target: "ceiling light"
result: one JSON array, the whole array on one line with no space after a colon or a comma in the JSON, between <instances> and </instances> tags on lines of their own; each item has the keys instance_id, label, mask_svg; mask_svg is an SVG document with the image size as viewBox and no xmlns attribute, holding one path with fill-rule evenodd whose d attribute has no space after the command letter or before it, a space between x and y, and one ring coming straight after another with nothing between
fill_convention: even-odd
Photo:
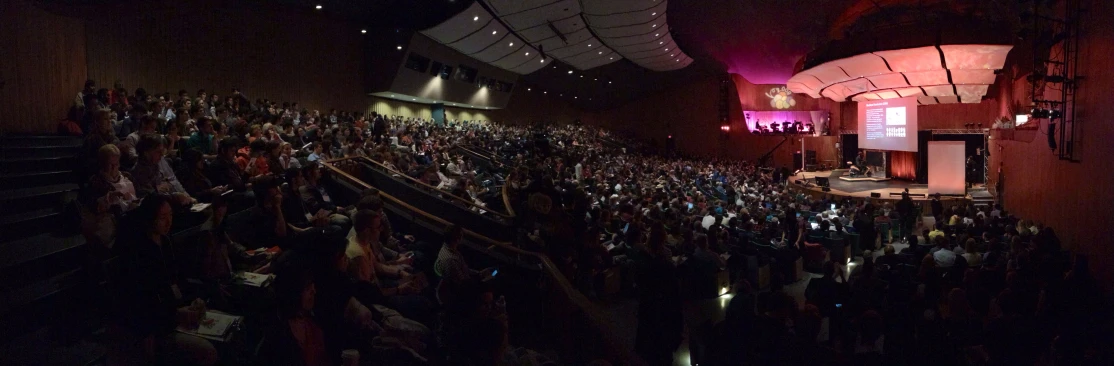
<instances>
[{"instance_id":1,"label":"ceiling light","mask_svg":"<svg viewBox=\"0 0 1114 366\"><path fill-rule=\"evenodd\" d=\"M363 34L366 34L367 32L367 30L365 29L363 30L361 30L362 35Z\"/></svg>"},{"instance_id":2,"label":"ceiling light","mask_svg":"<svg viewBox=\"0 0 1114 366\"><path fill-rule=\"evenodd\" d=\"M526 90L530 91L533 89L529 88Z\"/></svg>"},{"instance_id":3,"label":"ceiling light","mask_svg":"<svg viewBox=\"0 0 1114 366\"><path fill-rule=\"evenodd\" d=\"M594 78L594 81L598 81L598 78Z\"/></svg>"},{"instance_id":4,"label":"ceiling light","mask_svg":"<svg viewBox=\"0 0 1114 366\"><path fill-rule=\"evenodd\" d=\"M590 47L593 45L591 44L586 45L589 47Z\"/></svg>"},{"instance_id":5,"label":"ceiling light","mask_svg":"<svg viewBox=\"0 0 1114 366\"><path fill-rule=\"evenodd\" d=\"M612 60L615 58L613 57L608 58L611 60Z\"/></svg>"},{"instance_id":6,"label":"ceiling light","mask_svg":"<svg viewBox=\"0 0 1114 366\"><path fill-rule=\"evenodd\" d=\"M585 75L580 75L580 78L583 78L584 76Z\"/></svg>"},{"instance_id":7,"label":"ceiling light","mask_svg":"<svg viewBox=\"0 0 1114 366\"><path fill-rule=\"evenodd\" d=\"M578 97L574 96L574 99L578 99Z\"/></svg>"},{"instance_id":8,"label":"ceiling light","mask_svg":"<svg viewBox=\"0 0 1114 366\"><path fill-rule=\"evenodd\" d=\"M320 10L323 8L322 5L317 5L316 4L315 9Z\"/></svg>"},{"instance_id":9,"label":"ceiling light","mask_svg":"<svg viewBox=\"0 0 1114 366\"><path fill-rule=\"evenodd\" d=\"M671 54L670 57L672 57L676 54Z\"/></svg>"},{"instance_id":10,"label":"ceiling light","mask_svg":"<svg viewBox=\"0 0 1114 366\"><path fill-rule=\"evenodd\" d=\"M473 21L478 21L479 19L479 17L478 16L474 16L473 19Z\"/></svg>"},{"instance_id":11,"label":"ceiling light","mask_svg":"<svg viewBox=\"0 0 1114 366\"><path fill-rule=\"evenodd\" d=\"M412 98L412 101L416 101L416 99L414 98Z\"/></svg>"},{"instance_id":12,"label":"ceiling light","mask_svg":"<svg viewBox=\"0 0 1114 366\"><path fill-rule=\"evenodd\" d=\"M670 48L665 48L665 51L668 51L669 49Z\"/></svg>"},{"instance_id":13,"label":"ceiling light","mask_svg":"<svg viewBox=\"0 0 1114 366\"><path fill-rule=\"evenodd\" d=\"M543 94L547 94L549 92L545 91L544 90Z\"/></svg>"},{"instance_id":14,"label":"ceiling light","mask_svg":"<svg viewBox=\"0 0 1114 366\"><path fill-rule=\"evenodd\" d=\"M571 69L570 71L569 69L568 74L573 74L574 73Z\"/></svg>"},{"instance_id":15,"label":"ceiling light","mask_svg":"<svg viewBox=\"0 0 1114 366\"><path fill-rule=\"evenodd\" d=\"M492 35L496 35L497 34L497 30L493 30L492 33Z\"/></svg>"},{"instance_id":16,"label":"ceiling light","mask_svg":"<svg viewBox=\"0 0 1114 366\"><path fill-rule=\"evenodd\" d=\"M612 81L608 81L608 84L612 84Z\"/></svg>"},{"instance_id":17,"label":"ceiling light","mask_svg":"<svg viewBox=\"0 0 1114 366\"><path fill-rule=\"evenodd\" d=\"M653 24L652 27L656 27L656 24Z\"/></svg>"},{"instance_id":18,"label":"ceiling light","mask_svg":"<svg viewBox=\"0 0 1114 366\"><path fill-rule=\"evenodd\" d=\"M529 52L525 52L525 56L529 56L530 53Z\"/></svg>"},{"instance_id":19,"label":"ceiling light","mask_svg":"<svg viewBox=\"0 0 1114 366\"><path fill-rule=\"evenodd\" d=\"M603 52L601 51L599 51L599 53L601 56Z\"/></svg>"},{"instance_id":20,"label":"ceiling light","mask_svg":"<svg viewBox=\"0 0 1114 366\"><path fill-rule=\"evenodd\" d=\"M656 34L655 33L655 37L661 36L660 35L660 33Z\"/></svg>"},{"instance_id":21,"label":"ceiling light","mask_svg":"<svg viewBox=\"0 0 1114 366\"><path fill-rule=\"evenodd\" d=\"M664 44L664 41L659 41L659 45Z\"/></svg>"},{"instance_id":22,"label":"ceiling light","mask_svg":"<svg viewBox=\"0 0 1114 366\"><path fill-rule=\"evenodd\" d=\"M655 16L656 16L656 14L658 13L654 12L650 15Z\"/></svg>"},{"instance_id":23,"label":"ceiling light","mask_svg":"<svg viewBox=\"0 0 1114 366\"><path fill-rule=\"evenodd\" d=\"M400 45L395 47L397 48L396 49L398 50L402 50L402 46Z\"/></svg>"},{"instance_id":24,"label":"ceiling light","mask_svg":"<svg viewBox=\"0 0 1114 366\"><path fill-rule=\"evenodd\" d=\"M541 59L540 62L540 63L544 63L545 61L545 59Z\"/></svg>"},{"instance_id":25,"label":"ceiling light","mask_svg":"<svg viewBox=\"0 0 1114 366\"><path fill-rule=\"evenodd\" d=\"M392 98L396 96L392 94L393 95L390 95Z\"/></svg>"},{"instance_id":26,"label":"ceiling light","mask_svg":"<svg viewBox=\"0 0 1114 366\"><path fill-rule=\"evenodd\" d=\"M513 46L514 44L515 43L511 42L507 45L509 46Z\"/></svg>"}]
</instances>

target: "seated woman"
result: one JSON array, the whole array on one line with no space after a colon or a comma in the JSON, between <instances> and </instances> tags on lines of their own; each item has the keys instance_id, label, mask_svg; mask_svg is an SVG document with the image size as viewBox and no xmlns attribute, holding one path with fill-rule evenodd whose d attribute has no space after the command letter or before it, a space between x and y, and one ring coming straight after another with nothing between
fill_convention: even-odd
<instances>
[{"instance_id":1,"label":"seated woman","mask_svg":"<svg viewBox=\"0 0 1114 366\"><path fill-rule=\"evenodd\" d=\"M134 185L127 174L119 171L121 152L115 145L105 144L98 151L98 172L91 177L87 186L82 194L83 214L83 233L88 241L109 248L115 236L117 218L124 213L135 208L139 203Z\"/></svg>"},{"instance_id":2,"label":"seated woman","mask_svg":"<svg viewBox=\"0 0 1114 366\"><path fill-rule=\"evenodd\" d=\"M262 359L260 364L277 365L330 366L341 364L342 346L334 332L327 332L319 317L315 315L314 310L316 302L316 290L312 271L300 268L291 268L276 276L274 286L278 309L277 315L271 319L262 349L259 353Z\"/></svg>"},{"instance_id":3,"label":"seated woman","mask_svg":"<svg viewBox=\"0 0 1114 366\"><path fill-rule=\"evenodd\" d=\"M176 327L196 328L205 313L205 302L197 298L190 303L184 293L186 282L181 276L168 233L173 219L173 213L167 195L154 194L145 198L140 206L126 217L128 232L123 233L119 244L114 247L119 257L121 271L113 275L119 280L116 286L113 307L117 312L117 322L111 330L120 358L138 357L146 362L164 364L186 361L192 364L211 365L217 362L217 351L207 340L174 331Z\"/></svg>"}]
</instances>

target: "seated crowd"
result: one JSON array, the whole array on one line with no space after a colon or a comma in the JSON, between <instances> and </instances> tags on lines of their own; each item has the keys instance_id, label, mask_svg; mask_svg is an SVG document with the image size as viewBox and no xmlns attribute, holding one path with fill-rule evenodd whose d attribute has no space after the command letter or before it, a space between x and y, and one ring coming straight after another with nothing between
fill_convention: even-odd
<instances>
[{"instance_id":1,"label":"seated crowd","mask_svg":"<svg viewBox=\"0 0 1114 366\"><path fill-rule=\"evenodd\" d=\"M196 328L210 309L238 315L267 309L259 324L265 332L260 364L338 365L356 349L363 364L434 363L500 365L553 363L534 351L507 346L507 316L492 284L493 271L470 268L460 251L463 227L444 227L443 243L433 245L394 229L380 193L370 188L348 207L339 204L322 177L330 172L321 162L347 157L368 158L401 179L423 183L445 198L462 199L478 214L503 202L494 185L506 184L514 212L515 246L546 254L588 298L602 297L601 275L612 270L622 274L622 290L639 298L636 352L651 365L668 364L683 338L682 301L687 297L714 297L722 294L714 279L725 270L735 292L725 319L706 338L708 364L863 364L928 363L1014 365L1045 361L1071 364L1096 346L1088 318L1098 305L1084 258L1064 253L1052 229L1011 216L999 207L931 204L936 230L913 233L921 211L907 196L895 204L794 194L787 189L788 171L737 160L658 156L620 147L606 131L580 126L530 128L468 121L439 124L423 119L303 110L298 104L249 99L234 88L226 99L205 92L151 95L138 88L132 96L122 87L98 90L90 80L60 132L85 135L86 183L81 196L83 233L106 257L116 258L113 334L115 357L142 362L212 364L225 355L206 339L174 331ZM808 259L823 276L809 281L802 307L783 286L802 278L796 264ZM238 286L243 271L274 275L271 298ZM493 164L486 168L453 150L465 146L493 156ZM852 256L864 258L854 267L844 253L846 238L857 238ZM753 274L769 264L768 293Z\"/></svg>"},{"instance_id":2,"label":"seated crowd","mask_svg":"<svg viewBox=\"0 0 1114 366\"><path fill-rule=\"evenodd\" d=\"M361 192L359 202L343 207L322 180L326 170L320 163L334 158L378 156L381 151L403 150L393 162L422 173L453 157L447 152L449 128L433 128L431 121L332 111L324 114L266 100L251 101L234 89L230 98L209 97L206 92L150 95L139 88L132 97L122 88L97 93L91 80L71 116L60 128L64 133L85 134L83 170L88 178L81 192L82 229L97 256L114 263L105 275L112 283L110 332L113 364L215 364L232 355L202 337L176 331L196 329L208 312L263 316L248 324L263 333L262 348L255 353L259 364L336 365L355 351L368 364L421 364L433 359L450 359L459 364L494 364L506 357L540 357L525 349L507 349L500 341L507 330L505 316L492 297L491 270L472 271L457 251L460 229L448 227L444 246L429 244L393 229L377 190ZM273 297L244 287L246 272L273 276ZM486 339L475 340L471 332L478 328L490 330ZM474 122L452 122L456 127L478 125ZM451 187L481 192L462 183ZM489 352L475 352L477 341Z\"/></svg>"}]
</instances>

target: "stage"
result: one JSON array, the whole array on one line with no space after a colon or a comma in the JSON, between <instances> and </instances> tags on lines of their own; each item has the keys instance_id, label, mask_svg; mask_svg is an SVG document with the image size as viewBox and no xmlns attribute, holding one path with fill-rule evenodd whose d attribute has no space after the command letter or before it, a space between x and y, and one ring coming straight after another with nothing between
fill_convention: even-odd
<instances>
[{"instance_id":1,"label":"stage","mask_svg":"<svg viewBox=\"0 0 1114 366\"><path fill-rule=\"evenodd\" d=\"M919 184L907 181L887 178L847 177L847 169L838 169L829 171L805 172L790 177L788 185L791 191L804 193L812 195L823 195L827 194L855 198L870 198L872 193L879 193L882 200L899 200L902 192L907 188L913 200L929 200L927 184ZM828 178L831 192L824 192L817 183L815 177ZM965 199L970 197L944 197L952 199Z\"/></svg>"}]
</instances>

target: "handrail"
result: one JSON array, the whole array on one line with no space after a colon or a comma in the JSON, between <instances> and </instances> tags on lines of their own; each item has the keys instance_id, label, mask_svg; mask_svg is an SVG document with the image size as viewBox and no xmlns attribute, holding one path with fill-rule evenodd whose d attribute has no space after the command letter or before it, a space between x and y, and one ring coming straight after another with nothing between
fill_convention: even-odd
<instances>
[{"instance_id":1,"label":"handrail","mask_svg":"<svg viewBox=\"0 0 1114 366\"><path fill-rule=\"evenodd\" d=\"M470 149L464 146L457 146L458 148L489 159L497 163L499 158L498 156L492 153L483 153L475 151L480 149Z\"/></svg>"},{"instance_id":2,"label":"handrail","mask_svg":"<svg viewBox=\"0 0 1114 366\"><path fill-rule=\"evenodd\" d=\"M516 254L535 258L541 264L540 268L560 291L563 296L568 299L573 307L581 309L588 318L590 323L596 326L603 335L604 341L608 343L608 349L615 352L615 356L629 364L639 364L641 360L623 346L618 344L615 340L614 332L607 326L608 322L596 306L587 299L580 291L576 290L564 275L550 259L547 255L514 247L511 243L498 241L477 233L462 228L463 233L469 237L480 241L493 247L498 247ZM366 189L375 188L333 164L348 162L358 158L350 157L329 160L321 162L324 167ZM419 209L385 192L380 191L380 195L388 201L432 221L448 226L449 222Z\"/></svg>"},{"instance_id":3,"label":"handrail","mask_svg":"<svg viewBox=\"0 0 1114 366\"><path fill-rule=\"evenodd\" d=\"M502 198L503 198L504 205L510 216L517 216L510 202L510 198L508 192L508 185L504 184L501 189Z\"/></svg>"},{"instance_id":4,"label":"handrail","mask_svg":"<svg viewBox=\"0 0 1114 366\"><path fill-rule=\"evenodd\" d=\"M449 192L437 188L411 177L407 174L390 168L382 164L367 157L356 157L359 159L363 159L388 171L395 173L404 179L411 182L448 196L467 205L477 209L489 212L508 220L512 218L510 215L487 208L476 204L469 199L465 199L461 197L454 195Z\"/></svg>"}]
</instances>

